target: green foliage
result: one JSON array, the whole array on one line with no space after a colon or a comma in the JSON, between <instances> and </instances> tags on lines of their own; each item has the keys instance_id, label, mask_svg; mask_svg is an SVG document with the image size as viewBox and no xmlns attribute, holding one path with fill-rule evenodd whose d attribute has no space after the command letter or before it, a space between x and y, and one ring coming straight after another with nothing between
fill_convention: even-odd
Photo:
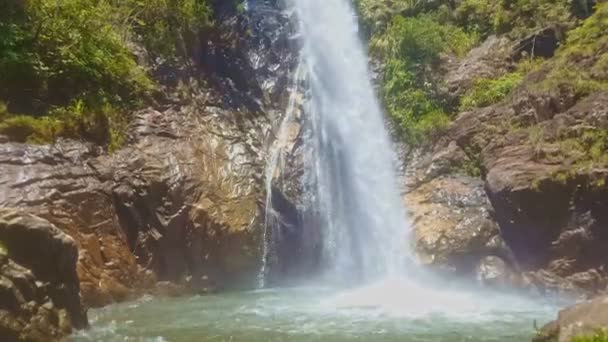
<instances>
[{"instance_id":1,"label":"green foliage","mask_svg":"<svg viewBox=\"0 0 608 342\"><path fill-rule=\"evenodd\" d=\"M568 155L577 157L576 164L583 167L589 165L599 165L608 166L608 130L597 128L589 128L582 133L581 135L560 141L560 147L562 152Z\"/></svg>"},{"instance_id":2,"label":"green foliage","mask_svg":"<svg viewBox=\"0 0 608 342\"><path fill-rule=\"evenodd\" d=\"M571 342L608 342L608 333L607 331L602 329L603 330L598 330L595 334L588 336L586 336L576 337L571 340Z\"/></svg>"},{"instance_id":3,"label":"green foliage","mask_svg":"<svg viewBox=\"0 0 608 342\"><path fill-rule=\"evenodd\" d=\"M425 14L415 17L405 18L400 16L396 17L380 39L376 40L375 53L381 55L386 61L385 76L385 83L383 89L384 100L391 119L396 123L400 135L404 140L413 145L420 144L436 136L448 125L450 120L443 105L436 95L437 91L434 80L426 77L428 71L436 65L441 53L446 52L462 54L474 45L476 39L458 28L447 25L441 25L434 16Z\"/></svg>"},{"instance_id":4,"label":"green foliage","mask_svg":"<svg viewBox=\"0 0 608 342\"><path fill-rule=\"evenodd\" d=\"M569 166L567 169L557 172L553 175L553 179L564 184L582 174L587 174L594 175L590 171L596 168L603 168L608 167L608 130L594 127L590 127L577 136L559 137L557 140L543 143L550 148L559 151L561 160L568 160ZM606 178L590 179L589 185L601 188L606 185Z\"/></svg>"},{"instance_id":5,"label":"green foliage","mask_svg":"<svg viewBox=\"0 0 608 342\"><path fill-rule=\"evenodd\" d=\"M15 107L21 112L44 113L50 105L65 105L75 98L103 92L113 95L117 102L126 100L140 96L153 87L142 68L138 66L112 22L115 15L111 7L105 2L90 0L46 0L44 1L26 1L22 8L17 1L13 3L11 12L17 12L15 16L9 16L2 21L2 42L0 46L0 97L8 100L10 107Z\"/></svg>"},{"instance_id":6,"label":"green foliage","mask_svg":"<svg viewBox=\"0 0 608 342\"><path fill-rule=\"evenodd\" d=\"M608 3L598 5L595 13L579 27L571 31L565 44L558 52L556 57L548 66L549 70L548 75L541 85L547 90L570 88L576 96L581 97L589 94L595 91L608 89L608 49L608 11Z\"/></svg>"},{"instance_id":7,"label":"green foliage","mask_svg":"<svg viewBox=\"0 0 608 342\"><path fill-rule=\"evenodd\" d=\"M422 13L435 12L443 13L441 23L447 23L464 28L468 32L476 32L485 37L491 34L508 34L516 38L520 38L546 27L568 28L577 20L573 14L584 15L590 12L588 0L501 0L497 1L483 0L464 0L457 2L446 0L396 0L392 1L358 0L357 5L364 23L373 33L382 32L396 15L409 16L416 16Z\"/></svg>"},{"instance_id":8,"label":"green foliage","mask_svg":"<svg viewBox=\"0 0 608 342\"><path fill-rule=\"evenodd\" d=\"M207 2L203 0L112 0L114 7L118 9L128 21L136 33L140 36L143 43L153 56L168 59L187 58L189 46L193 45L199 32L209 26L211 22L211 10Z\"/></svg>"},{"instance_id":9,"label":"green foliage","mask_svg":"<svg viewBox=\"0 0 608 342\"><path fill-rule=\"evenodd\" d=\"M490 79L484 78L476 80L472 88L468 90L461 100L461 110L464 111L476 108L488 106L499 102L507 96L515 88L520 85L523 79L523 74L519 72L511 72L497 79Z\"/></svg>"},{"instance_id":10,"label":"green foliage","mask_svg":"<svg viewBox=\"0 0 608 342\"><path fill-rule=\"evenodd\" d=\"M523 82L524 76L533 70L535 70L541 65L542 59L525 59L519 63L515 71L506 74L495 79L487 78L477 79L472 86L463 96L460 101L460 110L464 111L487 106L500 102L505 98L516 88Z\"/></svg>"},{"instance_id":11,"label":"green foliage","mask_svg":"<svg viewBox=\"0 0 608 342\"><path fill-rule=\"evenodd\" d=\"M0 132L16 140L41 143L53 141L57 137L85 138L115 148L121 143L129 119L126 114L146 101L155 89L155 85L144 68L137 63L130 47L135 42L143 44L151 57L172 61L187 58L189 42L193 42L196 35L210 24L210 8L205 0L6 0L0 3L0 105Z\"/></svg>"},{"instance_id":12,"label":"green foliage","mask_svg":"<svg viewBox=\"0 0 608 342\"><path fill-rule=\"evenodd\" d=\"M477 0L463 0L455 11L456 21L462 26L479 32L484 36L492 34L508 34L513 37L520 38L546 27L567 27L575 21L572 12L572 0L503 0L499 1Z\"/></svg>"},{"instance_id":13,"label":"green foliage","mask_svg":"<svg viewBox=\"0 0 608 342\"><path fill-rule=\"evenodd\" d=\"M374 40L372 46L372 52L381 57L398 58L407 59L408 64L429 64L435 62L441 52L449 52L461 56L467 53L478 41L479 37L474 34L469 34L455 26L439 22L436 15L425 14L414 17L408 17L396 16L385 32Z\"/></svg>"},{"instance_id":14,"label":"green foliage","mask_svg":"<svg viewBox=\"0 0 608 342\"><path fill-rule=\"evenodd\" d=\"M440 0L402 0L388 1L366 0L355 0L356 6L359 10L360 16L366 26L374 32L380 32L387 28L393 17L397 15L408 16L413 16L422 12L436 9L441 5L448 1Z\"/></svg>"}]
</instances>

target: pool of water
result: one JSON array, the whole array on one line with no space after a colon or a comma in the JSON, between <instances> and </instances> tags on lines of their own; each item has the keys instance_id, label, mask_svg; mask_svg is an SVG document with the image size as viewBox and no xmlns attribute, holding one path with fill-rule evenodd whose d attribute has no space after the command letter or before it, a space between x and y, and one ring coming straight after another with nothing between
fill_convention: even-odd
<instances>
[{"instance_id":1,"label":"pool of water","mask_svg":"<svg viewBox=\"0 0 608 342\"><path fill-rule=\"evenodd\" d=\"M145 297L137 301L89 311L92 328L71 337L69 341L261 341L346 341L473 342L528 342L534 334L535 321L538 327L554 318L558 307L554 302L495 292L431 288L398 280L383 282L360 289L342 290L320 287L274 289L183 298L159 298Z\"/></svg>"}]
</instances>

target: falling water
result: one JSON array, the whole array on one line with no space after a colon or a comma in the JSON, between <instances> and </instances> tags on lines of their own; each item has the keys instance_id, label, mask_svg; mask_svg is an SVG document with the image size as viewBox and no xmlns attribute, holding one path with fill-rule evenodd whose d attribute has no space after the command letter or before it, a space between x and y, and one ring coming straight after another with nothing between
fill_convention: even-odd
<instances>
[{"instance_id":1,"label":"falling water","mask_svg":"<svg viewBox=\"0 0 608 342\"><path fill-rule=\"evenodd\" d=\"M258 288L265 288L268 269L271 263L272 253L274 249L274 241L276 241L279 231L277 228L277 217L272 204L272 188L276 173L281 171L284 167L284 148L287 142L289 135L289 125L294 118L297 109L298 87L298 83L301 77L302 65L300 62L294 74L292 76L292 84L290 90L290 96L288 102L287 109L279 127L277 136L269 152L265 174L265 189L266 193L265 210L265 225L263 233L263 254L262 266L258 274Z\"/></svg>"},{"instance_id":2,"label":"falling water","mask_svg":"<svg viewBox=\"0 0 608 342\"><path fill-rule=\"evenodd\" d=\"M404 272L408 245L405 238L408 226L394 169L392 149L381 110L371 83L366 54L359 40L356 16L350 2L346 0L295 0L294 4L300 25L302 41L302 58L306 65L309 81L309 97L304 110L311 121L312 129L311 139L312 155L311 178L315 184L316 197L315 210L319 213L323 232L323 262L328 274L342 281L354 281L371 280Z\"/></svg>"}]
</instances>

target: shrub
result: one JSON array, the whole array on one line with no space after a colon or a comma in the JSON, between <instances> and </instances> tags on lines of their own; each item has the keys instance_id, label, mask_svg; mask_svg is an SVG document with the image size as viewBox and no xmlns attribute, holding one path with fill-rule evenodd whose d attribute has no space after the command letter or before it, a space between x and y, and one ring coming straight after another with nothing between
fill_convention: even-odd
<instances>
[{"instance_id":1,"label":"shrub","mask_svg":"<svg viewBox=\"0 0 608 342\"><path fill-rule=\"evenodd\" d=\"M152 88L152 83L142 68L138 66L112 22L116 18L113 9L106 2L90 0L46 0L42 1L26 1L24 7L17 7L17 1L11 11L19 13L14 17L5 18L0 29L4 38L0 46L0 97L7 99L10 107L17 108L19 112L43 114L53 105L66 105L76 97L85 96L103 91L114 96L117 102L123 102L141 96Z\"/></svg>"},{"instance_id":2,"label":"shrub","mask_svg":"<svg viewBox=\"0 0 608 342\"><path fill-rule=\"evenodd\" d=\"M472 88L468 90L461 100L461 110L464 111L475 108L488 106L492 104L500 102L503 99L515 88L520 85L523 79L523 74L519 72L511 72L497 79L490 79L484 78L476 80Z\"/></svg>"},{"instance_id":3,"label":"shrub","mask_svg":"<svg viewBox=\"0 0 608 342\"><path fill-rule=\"evenodd\" d=\"M123 17L127 18L135 33L139 35L143 43L154 57L161 57L168 60L185 59L189 56L188 48L195 43L199 32L211 24L211 10L206 0L113 0L113 4L123 13Z\"/></svg>"},{"instance_id":4,"label":"shrub","mask_svg":"<svg viewBox=\"0 0 608 342\"><path fill-rule=\"evenodd\" d=\"M49 142L58 137L85 138L116 149L124 139L124 131L129 119L127 113L144 103L155 89L155 85L144 68L137 63L129 47L135 42L143 43L151 57L171 61L187 58L189 45L193 43L198 33L211 23L211 10L206 0L8 0L0 2L0 105L0 132L20 141L37 142Z\"/></svg>"},{"instance_id":5,"label":"shrub","mask_svg":"<svg viewBox=\"0 0 608 342\"><path fill-rule=\"evenodd\" d=\"M429 71L433 69L437 63L441 53L446 52L457 54L463 54L474 45L476 37L468 34L462 30L452 26L439 24L434 15L425 14L408 18L397 16L379 40L375 42L376 53L386 61L383 90L384 101L390 118L397 124L399 134L407 142L413 145L423 144L437 136L449 123L449 118L444 105L438 97L436 81L428 77Z\"/></svg>"},{"instance_id":6,"label":"shrub","mask_svg":"<svg viewBox=\"0 0 608 342\"><path fill-rule=\"evenodd\" d=\"M484 36L492 34L507 34L515 38L521 38L543 28L549 27L566 28L572 25L575 19L572 13L572 0L521 0L499 1L475 0L463 0L456 9L456 21L462 26L470 30L476 30Z\"/></svg>"},{"instance_id":7,"label":"shrub","mask_svg":"<svg viewBox=\"0 0 608 342\"><path fill-rule=\"evenodd\" d=\"M559 49L555 58L548 66L549 72L541 84L547 91L561 88L570 88L579 98L595 91L608 89L608 81L606 77L608 73L608 34L608 3L602 3L597 6L596 12L579 27L570 32L565 44Z\"/></svg>"}]
</instances>

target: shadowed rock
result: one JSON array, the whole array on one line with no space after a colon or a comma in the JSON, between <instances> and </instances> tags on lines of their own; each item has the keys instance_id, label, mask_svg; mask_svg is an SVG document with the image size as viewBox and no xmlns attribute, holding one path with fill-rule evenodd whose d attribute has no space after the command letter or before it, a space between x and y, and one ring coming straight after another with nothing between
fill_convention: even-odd
<instances>
[{"instance_id":1,"label":"shadowed rock","mask_svg":"<svg viewBox=\"0 0 608 342\"><path fill-rule=\"evenodd\" d=\"M9 209L0 209L0 341L49 341L58 340L63 336L70 333L73 327L80 329L88 325L86 313L81 303L79 283L76 271L78 252L74 240L47 221L19 210Z\"/></svg>"}]
</instances>

